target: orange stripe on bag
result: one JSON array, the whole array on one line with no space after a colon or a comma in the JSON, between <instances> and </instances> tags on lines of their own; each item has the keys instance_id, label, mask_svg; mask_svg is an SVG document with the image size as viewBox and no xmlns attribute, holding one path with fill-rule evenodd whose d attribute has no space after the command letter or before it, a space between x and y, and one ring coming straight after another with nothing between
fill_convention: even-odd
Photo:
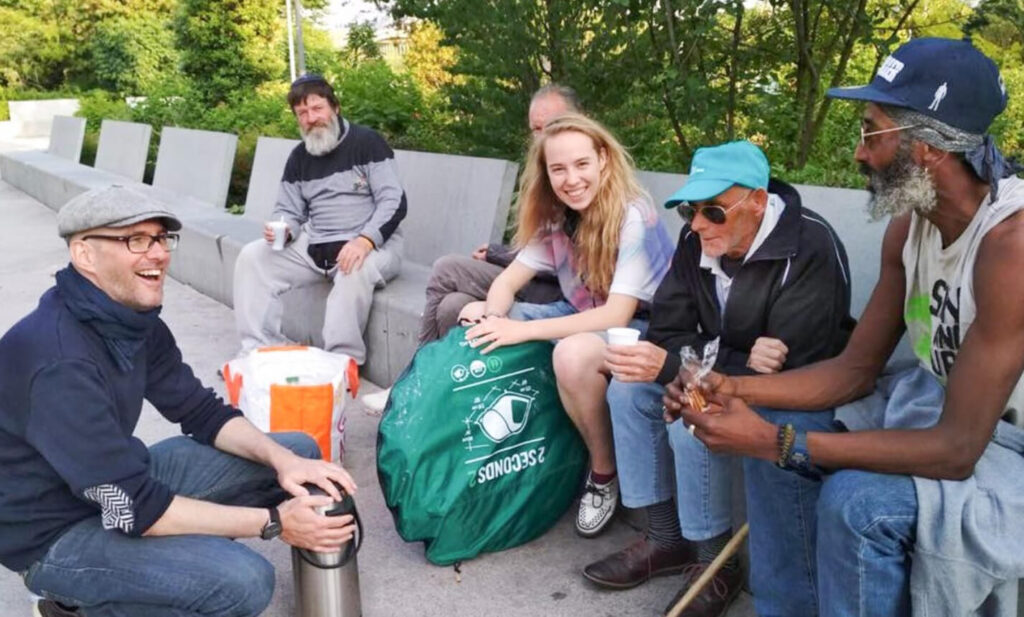
<instances>
[{"instance_id":1,"label":"orange stripe on bag","mask_svg":"<svg viewBox=\"0 0 1024 617\"><path fill-rule=\"evenodd\" d=\"M283 351L300 351L309 349L309 347L305 345L279 345L277 346L267 346L256 349L258 353Z\"/></svg>"},{"instance_id":2,"label":"orange stripe on bag","mask_svg":"<svg viewBox=\"0 0 1024 617\"><path fill-rule=\"evenodd\" d=\"M222 372L230 404L235 407L239 405L241 389L243 384L243 378L241 374L232 374L229 364L226 363L222 368Z\"/></svg>"},{"instance_id":3,"label":"orange stripe on bag","mask_svg":"<svg viewBox=\"0 0 1024 617\"><path fill-rule=\"evenodd\" d=\"M359 368L354 359L350 359L346 371L348 384L347 389L350 392L353 399L357 397L360 386Z\"/></svg>"},{"instance_id":4,"label":"orange stripe on bag","mask_svg":"<svg viewBox=\"0 0 1024 617\"><path fill-rule=\"evenodd\" d=\"M331 461L331 431L334 394L331 384L304 385L270 384L270 431L301 431L307 433L317 442L324 460Z\"/></svg>"}]
</instances>

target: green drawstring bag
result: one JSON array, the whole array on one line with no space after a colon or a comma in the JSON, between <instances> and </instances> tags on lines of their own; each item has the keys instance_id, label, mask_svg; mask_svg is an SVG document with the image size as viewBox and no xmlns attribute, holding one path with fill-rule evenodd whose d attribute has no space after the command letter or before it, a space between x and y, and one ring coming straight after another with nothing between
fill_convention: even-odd
<instances>
[{"instance_id":1,"label":"green drawstring bag","mask_svg":"<svg viewBox=\"0 0 1024 617\"><path fill-rule=\"evenodd\" d=\"M587 459L586 448L560 403L551 361L552 345L548 342L530 342L498 349L484 356L465 341L465 328L453 328L446 337L421 348L393 387L379 427L377 446L377 468L385 500L393 515L399 535L406 541L424 541L427 560L443 566L474 557L482 552L502 550L528 542L544 533L560 518L575 497Z\"/></svg>"}]
</instances>

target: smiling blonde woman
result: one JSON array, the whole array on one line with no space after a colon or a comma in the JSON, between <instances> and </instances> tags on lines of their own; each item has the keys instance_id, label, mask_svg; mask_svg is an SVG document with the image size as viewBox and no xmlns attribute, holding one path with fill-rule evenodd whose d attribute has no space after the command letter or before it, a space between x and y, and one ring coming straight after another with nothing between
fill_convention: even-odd
<instances>
[{"instance_id":1,"label":"smiling blonde woman","mask_svg":"<svg viewBox=\"0 0 1024 617\"><path fill-rule=\"evenodd\" d=\"M469 304L460 317L474 323L466 337L485 353L501 346L532 340L557 340L553 358L561 401L589 448L592 468L577 520L577 532L588 538L598 535L612 518L619 499L610 422L605 396L607 385L603 333L609 327L630 326L645 332L650 300L668 268L674 247L645 190L637 182L631 157L608 130L595 121L578 114L566 114L551 121L531 146L520 184L516 244L522 249L515 261L493 281L486 301ZM515 302L515 293L540 272L556 274L564 299L547 305Z\"/></svg>"}]
</instances>

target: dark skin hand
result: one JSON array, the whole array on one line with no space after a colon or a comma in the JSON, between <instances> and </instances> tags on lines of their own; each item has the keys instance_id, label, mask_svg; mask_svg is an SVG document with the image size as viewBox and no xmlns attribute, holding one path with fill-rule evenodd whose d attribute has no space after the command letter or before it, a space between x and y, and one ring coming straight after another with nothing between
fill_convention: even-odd
<instances>
[{"instance_id":1,"label":"dark skin hand","mask_svg":"<svg viewBox=\"0 0 1024 617\"><path fill-rule=\"evenodd\" d=\"M822 467L847 468L957 480L969 477L986 446L1024 367L1024 286L1016 265L1024 261L1024 214L1018 213L995 227L982 242L974 270L977 317L966 333L947 383L945 403L938 423L928 429L863 431L851 433L808 433L808 447L813 461ZM777 457L774 427L760 418L749 405L805 410L826 409L867 394L903 331L902 316L905 284L901 253L909 222L904 218L891 221L883 246L882 273L870 301L844 352L835 358L803 368L768 376L728 377L712 373L701 384L713 403L710 413L700 414L687 409L682 389L684 374L667 388L664 400L667 417L680 417L695 426L695 434L713 449L772 460Z\"/></svg>"}]
</instances>

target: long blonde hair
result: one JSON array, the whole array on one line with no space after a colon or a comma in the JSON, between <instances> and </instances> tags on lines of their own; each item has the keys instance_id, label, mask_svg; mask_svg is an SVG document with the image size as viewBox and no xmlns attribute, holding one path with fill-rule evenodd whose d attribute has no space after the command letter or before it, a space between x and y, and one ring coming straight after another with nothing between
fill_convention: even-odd
<instances>
[{"instance_id":1,"label":"long blonde hair","mask_svg":"<svg viewBox=\"0 0 1024 617\"><path fill-rule=\"evenodd\" d=\"M587 288L596 295L606 298L613 278L618 252L621 229L629 203L639 199L650 202L650 197L636 179L632 157L607 129L597 122L582 115L569 113L550 121L530 147L520 182L517 203L519 221L514 243L521 249L552 225L564 223L567 208L557 197L549 181L544 144L554 136L571 130L589 136L599 157L604 152L606 160L594 201L580 213L580 222L572 240L577 268Z\"/></svg>"}]
</instances>

